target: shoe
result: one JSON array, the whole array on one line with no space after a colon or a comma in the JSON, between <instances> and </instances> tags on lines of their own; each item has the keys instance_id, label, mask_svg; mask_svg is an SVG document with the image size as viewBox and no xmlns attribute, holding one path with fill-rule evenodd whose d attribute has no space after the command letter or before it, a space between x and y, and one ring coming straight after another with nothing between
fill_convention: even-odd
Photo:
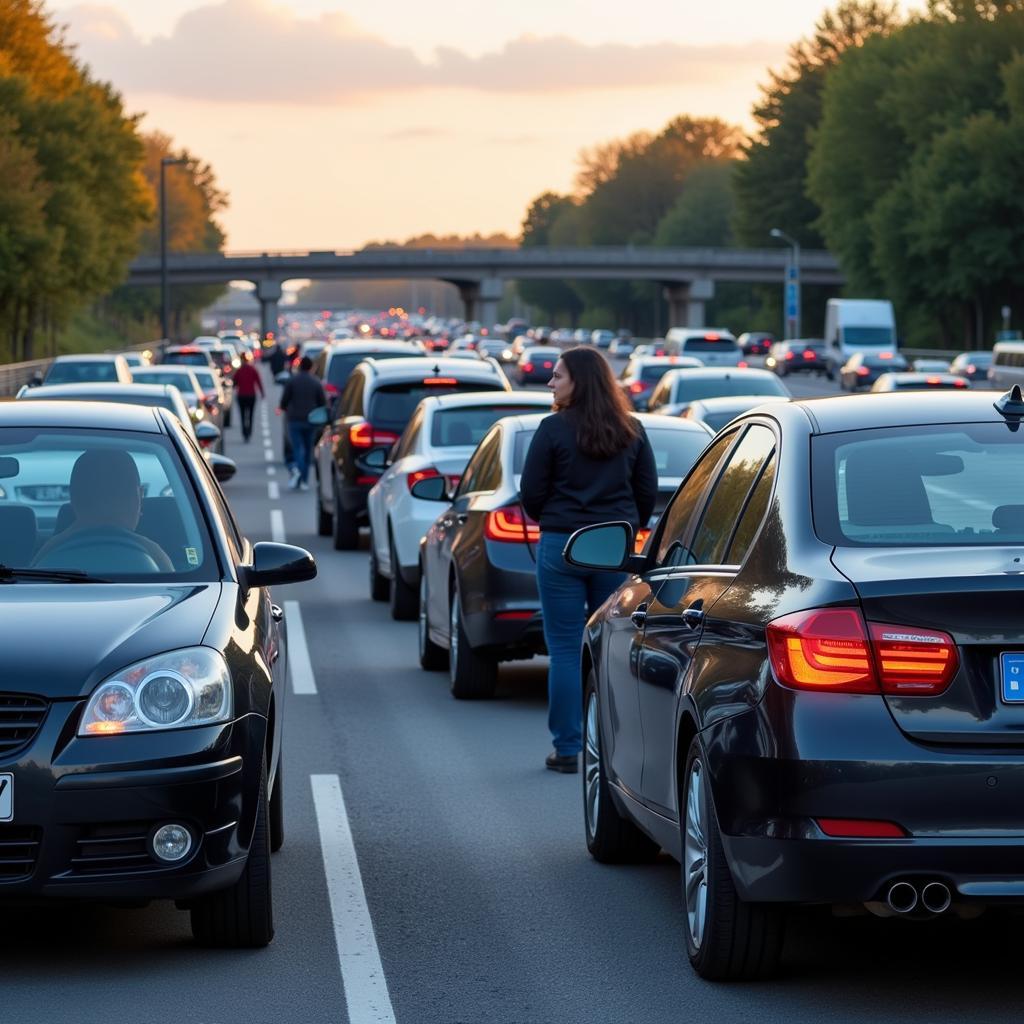
<instances>
[{"instance_id":1,"label":"shoe","mask_svg":"<svg viewBox=\"0 0 1024 1024\"><path fill-rule=\"evenodd\" d=\"M308 491L309 487L308 483L304 480L299 481L299 490L304 491Z\"/></svg>"},{"instance_id":2,"label":"shoe","mask_svg":"<svg viewBox=\"0 0 1024 1024\"><path fill-rule=\"evenodd\" d=\"M578 773L578 755L560 755L554 752L545 757L545 766L551 770L562 773Z\"/></svg>"}]
</instances>

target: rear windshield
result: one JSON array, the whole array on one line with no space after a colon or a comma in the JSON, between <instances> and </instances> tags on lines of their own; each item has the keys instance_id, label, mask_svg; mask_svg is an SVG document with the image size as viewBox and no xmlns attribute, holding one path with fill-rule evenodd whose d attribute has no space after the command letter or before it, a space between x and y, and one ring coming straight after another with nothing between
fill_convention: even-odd
<instances>
[{"instance_id":1,"label":"rear windshield","mask_svg":"<svg viewBox=\"0 0 1024 1024\"><path fill-rule=\"evenodd\" d=\"M428 385L418 381L383 385L374 392L371 399L368 418L375 427L400 432L404 429L417 405L424 398L457 393L491 391L505 391L498 382L465 381L439 385Z\"/></svg>"},{"instance_id":2,"label":"rear windshield","mask_svg":"<svg viewBox=\"0 0 1024 1024\"><path fill-rule=\"evenodd\" d=\"M654 453L658 477L683 477L689 472L697 458L711 439L699 431L650 428L646 431Z\"/></svg>"},{"instance_id":3,"label":"rear windshield","mask_svg":"<svg viewBox=\"0 0 1024 1024\"><path fill-rule=\"evenodd\" d=\"M823 541L839 546L974 545L1024 543L1024 436L1001 423L892 428L825 435L813 439L813 507L815 530Z\"/></svg>"},{"instance_id":4,"label":"rear windshield","mask_svg":"<svg viewBox=\"0 0 1024 1024\"><path fill-rule=\"evenodd\" d=\"M211 365L205 352L197 352L195 353L168 353L163 360L164 364L175 365L207 366Z\"/></svg>"},{"instance_id":5,"label":"rear windshield","mask_svg":"<svg viewBox=\"0 0 1024 1024\"><path fill-rule=\"evenodd\" d=\"M52 364L45 378L44 384L52 384L94 382L107 382L118 381L116 365L112 362L90 361L78 362L60 362Z\"/></svg>"},{"instance_id":6,"label":"rear windshield","mask_svg":"<svg viewBox=\"0 0 1024 1024\"><path fill-rule=\"evenodd\" d=\"M672 402L685 403L707 398L740 395L775 395L786 396L788 393L783 385L773 376L756 376L749 378L741 374L726 378L688 378L684 373L676 381Z\"/></svg>"},{"instance_id":7,"label":"rear windshield","mask_svg":"<svg viewBox=\"0 0 1024 1024\"><path fill-rule=\"evenodd\" d=\"M893 386L894 390L940 390L944 389L957 390L965 390L963 383L958 383L953 380L942 379L937 381L917 380L894 381Z\"/></svg>"},{"instance_id":8,"label":"rear windshield","mask_svg":"<svg viewBox=\"0 0 1024 1024\"><path fill-rule=\"evenodd\" d=\"M657 383L665 373L672 369L672 365L646 366L640 371L640 380L649 383Z\"/></svg>"},{"instance_id":9,"label":"rear windshield","mask_svg":"<svg viewBox=\"0 0 1024 1024\"><path fill-rule=\"evenodd\" d=\"M692 338L685 340L680 350L687 353L702 352L710 352L729 353L738 351L738 346L734 341L727 339Z\"/></svg>"},{"instance_id":10,"label":"rear windshield","mask_svg":"<svg viewBox=\"0 0 1024 1024\"><path fill-rule=\"evenodd\" d=\"M439 410L433 416L431 432L431 445L435 447L476 446L495 422L504 417L536 413L540 411L536 405L522 406L502 405L494 407L490 406L464 407Z\"/></svg>"},{"instance_id":11,"label":"rear windshield","mask_svg":"<svg viewBox=\"0 0 1024 1024\"><path fill-rule=\"evenodd\" d=\"M895 355L883 357L876 355L863 356L863 364L872 368L885 368L893 371L906 369L908 364L905 358L901 356Z\"/></svg>"},{"instance_id":12,"label":"rear windshield","mask_svg":"<svg viewBox=\"0 0 1024 1024\"><path fill-rule=\"evenodd\" d=\"M150 372L143 370L135 370L132 375L134 382L148 384L170 385L176 387L185 395L195 395L194 376L189 373L182 373Z\"/></svg>"},{"instance_id":13,"label":"rear windshield","mask_svg":"<svg viewBox=\"0 0 1024 1024\"><path fill-rule=\"evenodd\" d=\"M332 385L340 391L343 389L356 365L366 359L383 360L397 358L407 358L419 354L411 351L400 352L368 352L364 350L351 353L337 353L330 356L324 383Z\"/></svg>"}]
</instances>

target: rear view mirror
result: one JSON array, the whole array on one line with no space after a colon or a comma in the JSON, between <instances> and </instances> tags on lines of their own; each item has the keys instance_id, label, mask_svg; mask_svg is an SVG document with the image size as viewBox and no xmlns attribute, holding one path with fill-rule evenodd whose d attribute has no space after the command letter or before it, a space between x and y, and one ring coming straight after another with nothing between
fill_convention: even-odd
<instances>
[{"instance_id":1,"label":"rear view mirror","mask_svg":"<svg viewBox=\"0 0 1024 1024\"><path fill-rule=\"evenodd\" d=\"M309 413L307 419L308 423L315 426L325 426L328 422L328 409L324 406L316 408Z\"/></svg>"},{"instance_id":2,"label":"rear view mirror","mask_svg":"<svg viewBox=\"0 0 1024 1024\"><path fill-rule=\"evenodd\" d=\"M20 473L20 465L19 461L16 457L8 456L6 457L0 457L0 479L5 479L15 477Z\"/></svg>"},{"instance_id":3,"label":"rear view mirror","mask_svg":"<svg viewBox=\"0 0 1024 1024\"><path fill-rule=\"evenodd\" d=\"M295 546L273 542L261 542L253 545L253 560L251 565L238 567L249 588L301 582L315 578L317 570L316 564L311 554L304 549Z\"/></svg>"},{"instance_id":4,"label":"rear view mirror","mask_svg":"<svg viewBox=\"0 0 1024 1024\"><path fill-rule=\"evenodd\" d=\"M368 468L376 470L382 470L386 468L389 463L388 450L383 448L376 448L369 453L360 461Z\"/></svg>"},{"instance_id":5,"label":"rear view mirror","mask_svg":"<svg viewBox=\"0 0 1024 1024\"><path fill-rule=\"evenodd\" d=\"M412 496L423 500L439 502L448 500L446 480L443 476L435 476L422 479L413 484L411 491Z\"/></svg>"},{"instance_id":6,"label":"rear view mirror","mask_svg":"<svg viewBox=\"0 0 1024 1024\"><path fill-rule=\"evenodd\" d=\"M215 477L220 483L224 483L233 478L237 471L237 465L233 460L225 456L213 453L208 454L208 461L211 469Z\"/></svg>"},{"instance_id":7,"label":"rear view mirror","mask_svg":"<svg viewBox=\"0 0 1024 1024\"><path fill-rule=\"evenodd\" d=\"M564 550L564 557L569 564L588 569L613 571L622 570L633 551L634 540L632 527L627 522L614 522L587 527L575 532L570 538Z\"/></svg>"},{"instance_id":8,"label":"rear view mirror","mask_svg":"<svg viewBox=\"0 0 1024 1024\"><path fill-rule=\"evenodd\" d=\"M215 425L206 421L202 421L195 425L195 431L196 437L201 447L206 448L216 443L221 438L221 430Z\"/></svg>"}]
</instances>

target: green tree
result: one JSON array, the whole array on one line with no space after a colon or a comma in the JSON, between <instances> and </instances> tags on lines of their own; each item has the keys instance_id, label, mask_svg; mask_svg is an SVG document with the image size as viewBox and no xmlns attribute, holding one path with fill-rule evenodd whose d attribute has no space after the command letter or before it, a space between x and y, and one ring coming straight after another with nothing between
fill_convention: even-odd
<instances>
[{"instance_id":1,"label":"green tree","mask_svg":"<svg viewBox=\"0 0 1024 1024\"><path fill-rule=\"evenodd\" d=\"M584 304L576 290L567 282L556 280L526 280L516 282L517 291L525 303L542 311L547 319L557 322L564 315L574 326ZM574 214L577 204L571 197L548 192L538 197L531 203L523 222L520 243L522 247L555 246L552 231L563 216Z\"/></svg>"},{"instance_id":2,"label":"green tree","mask_svg":"<svg viewBox=\"0 0 1024 1024\"><path fill-rule=\"evenodd\" d=\"M705 246L712 247L726 247L733 244L732 222L735 210L735 195L732 184L736 161L710 161L692 171L677 199L659 222L653 241L655 245L669 247Z\"/></svg>"}]
</instances>

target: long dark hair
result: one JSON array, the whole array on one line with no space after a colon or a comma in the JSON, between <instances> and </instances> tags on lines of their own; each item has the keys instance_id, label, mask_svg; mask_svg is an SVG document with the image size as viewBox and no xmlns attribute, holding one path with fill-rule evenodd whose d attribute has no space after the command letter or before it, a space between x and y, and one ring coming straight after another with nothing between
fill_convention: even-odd
<instances>
[{"instance_id":1,"label":"long dark hair","mask_svg":"<svg viewBox=\"0 0 1024 1024\"><path fill-rule=\"evenodd\" d=\"M597 459L607 459L626 449L639 434L639 424L632 415L628 401L618 387L609 364L597 350L586 347L574 347L562 352L561 359L572 381L572 397L566 412L572 417L576 430L577 444L584 455Z\"/></svg>"}]
</instances>

